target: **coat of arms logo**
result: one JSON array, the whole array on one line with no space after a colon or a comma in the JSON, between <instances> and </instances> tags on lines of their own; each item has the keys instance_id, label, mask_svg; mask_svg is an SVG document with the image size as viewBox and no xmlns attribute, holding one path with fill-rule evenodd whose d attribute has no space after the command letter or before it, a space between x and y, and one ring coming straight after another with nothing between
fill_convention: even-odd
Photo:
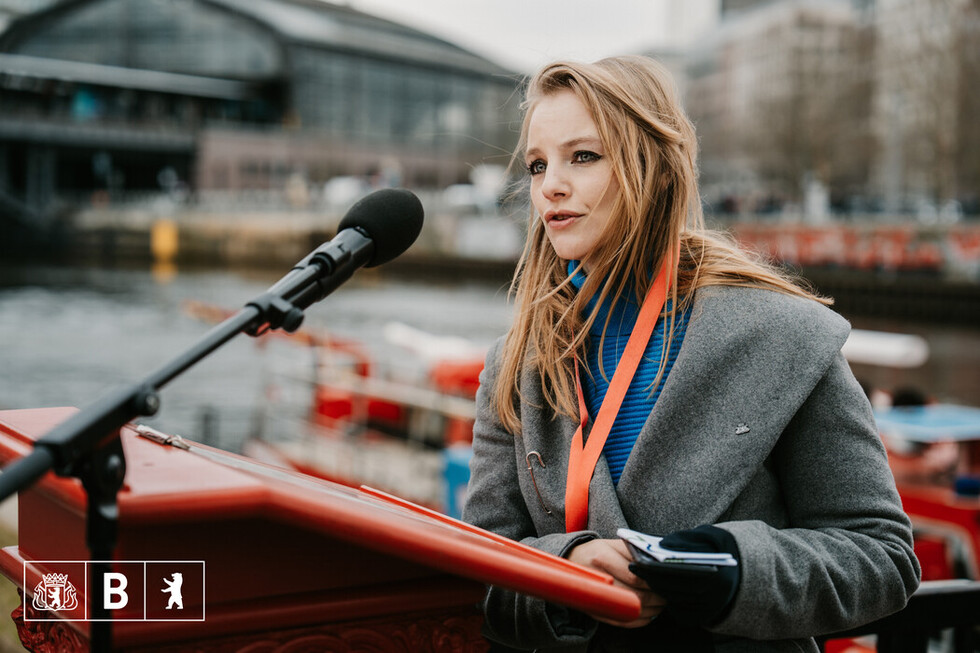
<instances>
[{"instance_id":1,"label":"coat of arms logo","mask_svg":"<svg viewBox=\"0 0 980 653\"><path fill-rule=\"evenodd\" d=\"M34 590L33 607L39 610L74 610L78 605L76 589L68 579L67 574L50 573L42 575L42 581L37 584Z\"/></svg>"}]
</instances>

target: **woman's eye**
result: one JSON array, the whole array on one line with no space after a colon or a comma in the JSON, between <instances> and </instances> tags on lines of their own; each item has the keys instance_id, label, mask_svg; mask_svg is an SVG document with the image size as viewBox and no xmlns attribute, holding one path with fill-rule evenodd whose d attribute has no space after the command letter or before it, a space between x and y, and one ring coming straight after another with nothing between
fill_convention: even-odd
<instances>
[{"instance_id":1,"label":"woman's eye","mask_svg":"<svg viewBox=\"0 0 980 653\"><path fill-rule=\"evenodd\" d=\"M544 172L545 168L545 163L540 160L535 160L527 165L528 172L532 175L536 175Z\"/></svg>"},{"instance_id":2,"label":"woman's eye","mask_svg":"<svg viewBox=\"0 0 980 653\"><path fill-rule=\"evenodd\" d=\"M587 163L596 161L600 160L602 156L594 152L588 151L579 151L574 154L573 160L578 163Z\"/></svg>"}]
</instances>

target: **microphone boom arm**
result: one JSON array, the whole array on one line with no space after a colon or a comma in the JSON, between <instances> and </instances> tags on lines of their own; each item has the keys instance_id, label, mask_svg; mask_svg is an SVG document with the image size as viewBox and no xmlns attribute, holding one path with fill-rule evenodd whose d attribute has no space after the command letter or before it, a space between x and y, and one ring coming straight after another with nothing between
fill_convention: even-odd
<instances>
[{"instance_id":1,"label":"microphone boom arm","mask_svg":"<svg viewBox=\"0 0 980 653\"><path fill-rule=\"evenodd\" d=\"M160 408L158 390L241 332L256 336L278 327L292 333L303 321L303 310L332 292L373 256L375 243L355 227L343 230L332 240L319 247L265 293L249 302L236 313L207 332L198 342L139 382L110 392L57 425L35 442L33 450L24 457L5 466L0 474L0 502L19 490L27 489L50 470L61 476L74 476L82 481L88 498L86 540L94 561L110 561L116 544L118 512L117 495L124 481L126 466L119 436L120 429L136 417L154 415ZM102 586L95 582L91 595L92 611L91 651L111 651L111 620L102 602ZM96 574L110 571L111 563L94 564Z\"/></svg>"},{"instance_id":2,"label":"microphone boom arm","mask_svg":"<svg viewBox=\"0 0 980 653\"><path fill-rule=\"evenodd\" d=\"M3 468L0 478L0 501L32 484L50 469L63 476L75 476L80 456L98 447L105 438L110 438L123 426L136 417L154 415L161 407L157 391L241 332L256 336L278 327L291 332L300 326L305 308L327 296L353 275L354 270L370 259L373 242L355 229L347 229L312 253L265 293L252 300L236 313L210 330L198 342L139 382L110 392L53 428L35 443L33 452Z\"/></svg>"},{"instance_id":3,"label":"microphone boom arm","mask_svg":"<svg viewBox=\"0 0 980 653\"><path fill-rule=\"evenodd\" d=\"M364 266L370 262L374 251L374 242L357 228L349 228L341 231L331 240L323 244L301 261L285 277L270 288L266 295L272 294L280 296L302 312L310 305L324 298L349 279L357 268Z\"/></svg>"}]
</instances>

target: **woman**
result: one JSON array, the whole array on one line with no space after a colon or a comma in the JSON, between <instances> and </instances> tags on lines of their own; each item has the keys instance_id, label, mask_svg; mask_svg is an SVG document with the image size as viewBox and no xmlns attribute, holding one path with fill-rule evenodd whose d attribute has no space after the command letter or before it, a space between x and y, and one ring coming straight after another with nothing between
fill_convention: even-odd
<instances>
[{"instance_id":1,"label":"woman","mask_svg":"<svg viewBox=\"0 0 980 653\"><path fill-rule=\"evenodd\" d=\"M902 608L918 583L920 569L912 552L910 524L902 511L867 401L839 351L850 327L819 299L703 227L696 180L696 137L663 67L643 57L618 57L591 64L558 63L545 67L529 83L519 152L528 168L533 217L514 285L518 306L513 327L490 351L481 381L465 521L605 572L639 597L640 618L624 623L604 621L501 588L490 587L484 604L487 637L508 647L577 650L816 651L812 637L867 622ZM636 574L627 546L615 535L621 527L661 536L675 548L733 553L739 564L720 573L690 577L666 572Z\"/></svg>"}]
</instances>

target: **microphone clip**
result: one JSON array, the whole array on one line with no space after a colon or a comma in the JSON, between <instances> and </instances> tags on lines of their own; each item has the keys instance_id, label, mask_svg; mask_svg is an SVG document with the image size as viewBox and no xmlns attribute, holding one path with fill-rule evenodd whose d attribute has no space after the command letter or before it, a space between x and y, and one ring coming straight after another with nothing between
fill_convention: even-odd
<instances>
[{"instance_id":1,"label":"microphone clip","mask_svg":"<svg viewBox=\"0 0 980 653\"><path fill-rule=\"evenodd\" d=\"M255 337L262 335L268 331L280 328L287 332L293 332L302 324L304 317L303 311L281 296L267 291L247 304L257 309L260 313L253 322L244 331L249 335Z\"/></svg>"}]
</instances>

